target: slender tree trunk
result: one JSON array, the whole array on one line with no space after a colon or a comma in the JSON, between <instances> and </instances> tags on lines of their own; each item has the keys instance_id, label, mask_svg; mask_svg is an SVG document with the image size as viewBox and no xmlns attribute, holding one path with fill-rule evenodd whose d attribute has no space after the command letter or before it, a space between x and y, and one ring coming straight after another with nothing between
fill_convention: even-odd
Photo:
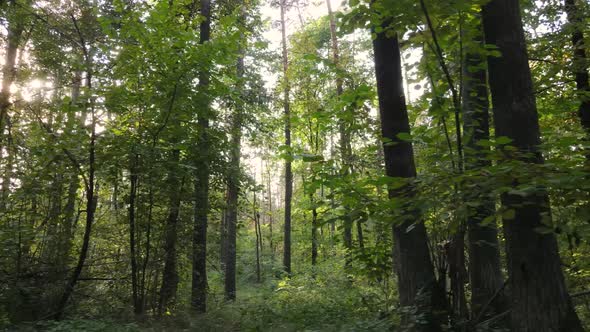
<instances>
[{"instance_id":1,"label":"slender tree trunk","mask_svg":"<svg viewBox=\"0 0 590 332\"><path fill-rule=\"evenodd\" d=\"M261 266L260 259L262 244L260 228L259 223L259 214L257 210L256 193L257 192L253 191L253 215L254 225L256 237L256 280L259 284L261 281Z\"/></svg>"},{"instance_id":2,"label":"slender tree trunk","mask_svg":"<svg viewBox=\"0 0 590 332\"><path fill-rule=\"evenodd\" d=\"M158 307L159 314L161 315L173 304L176 297L179 279L177 264L177 252L176 245L178 241L178 234L177 227L181 202L181 189L182 185L179 176L180 150L172 149L169 161L168 170L167 189L169 192L169 203L168 214L164 231L164 267L162 277L162 283L160 289L160 297Z\"/></svg>"},{"instance_id":3,"label":"slender tree trunk","mask_svg":"<svg viewBox=\"0 0 590 332\"><path fill-rule=\"evenodd\" d=\"M93 101L89 99L88 103L91 111L90 139L88 157L88 168L85 186L86 192L86 220L82 246L79 255L77 264L72 274L67 283L62 296L57 305L53 318L59 321L63 315L66 305L74 290L84 266L88 253L92 228L94 221L98 198L97 193L98 186L95 182L95 174L96 142L97 136L96 132L97 118L94 107ZM85 45L82 45L84 51L88 69L86 79L86 86L90 92L92 89L92 72L88 52Z\"/></svg>"},{"instance_id":4,"label":"slender tree trunk","mask_svg":"<svg viewBox=\"0 0 590 332\"><path fill-rule=\"evenodd\" d=\"M241 137L243 109L243 100L236 100L232 119L231 136L230 159L230 169L227 180L227 203L225 221L225 263L225 298L228 300L235 300L236 296L236 240L239 188L241 148ZM240 51L236 67L237 85L237 89L241 95L244 86L243 82L244 74L244 60L243 51ZM242 8L242 16L244 16L245 7Z\"/></svg>"},{"instance_id":5,"label":"slender tree trunk","mask_svg":"<svg viewBox=\"0 0 590 332\"><path fill-rule=\"evenodd\" d=\"M337 97L341 96L343 92L343 83L341 75L339 71L339 49L338 40L336 32L336 25L332 9L330 0L326 0L330 24L331 40L332 54L334 66L337 70L336 77L336 89ZM345 109L344 108L339 112L341 113L338 124L340 139L340 154L342 165L342 176L346 176L350 174L350 152L349 148L350 144L350 138L346 126L346 122L344 118ZM352 264L352 228L353 224L348 213L344 218L344 233L343 235L344 245L347 250L347 256L345 265L348 267Z\"/></svg>"},{"instance_id":6,"label":"slender tree trunk","mask_svg":"<svg viewBox=\"0 0 590 332\"><path fill-rule=\"evenodd\" d=\"M207 231L209 204L209 187L210 167L209 136L208 132L209 128L209 120L211 116L210 104L207 91L209 88L209 68L204 68L199 75L199 80L200 102L201 108L198 115L198 126L199 136L196 149L196 158L195 187L195 204L193 238L193 254L192 287L191 305L193 309L198 312L206 312L207 304L207 272L206 268L207 250ZM201 0L201 14L204 18L200 25L200 44L204 44L209 41L210 37L211 13L211 5L210 0Z\"/></svg>"},{"instance_id":7,"label":"slender tree trunk","mask_svg":"<svg viewBox=\"0 0 590 332\"><path fill-rule=\"evenodd\" d=\"M419 211L411 206L414 189L410 183L399 189L389 189L389 197L405 202L405 212L398 214L404 217L393 226L394 248L394 260L398 259L397 268L399 297L402 306L416 306L422 319L416 322L415 331L439 331L440 327L435 318L433 312L435 308L441 300L441 292L437 289L433 266L430 255L426 230ZM382 133L383 137L394 144L383 144L386 172L387 176L411 180L416 177L416 170L414 160L412 144L397 137L402 133L410 134L410 128L403 90L401 67L400 51L397 35L387 36L384 32L377 34L373 42L374 55Z\"/></svg>"},{"instance_id":8,"label":"slender tree trunk","mask_svg":"<svg viewBox=\"0 0 590 332\"><path fill-rule=\"evenodd\" d=\"M269 247L271 254L271 259L274 266L274 251L273 228L274 220L272 196L271 177L270 170L270 166L267 166L268 172L267 184L268 192L268 203L269 225Z\"/></svg>"},{"instance_id":9,"label":"slender tree trunk","mask_svg":"<svg viewBox=\"0 0 590 332\"><path fill-rule=\"evenodd\" d=\"M290 104L289 100L290 88L288 76L288 54L287 47L286 24L285 16L287 9L287 4L286 0L281 0L280 6L281 14L282 53L283 71L283 100L285 128L285 144L287 151L287 157L285 161L285 194L284 201L285 205L284 212L284 247L283 266L284 270L287 274L291 274L291 204L293 192L293 178L291 162L291 135Z\"/></svg>"},{"instance_id":10,"label":"slender tree trunk","mask_svg":"<svg viewBox=\"0 0 590 332\"><path fill-rule=\"evenodd\" d=\"M503 207L514 211L514 219L504 218L504 231L506 240L511 299L511 315L512 331L526 332L563 331L584 331L573 306L564 281L555 233L541 234L535 230L546 224L551 217L548 194L540 188L536 193L525 196L510 194L501 195ZM493 0L484 6L482 13L486 44L497 45L501 57L488 57L489 79L493 105L494 122L497 137L505 136L512 139L512 144L522 154L512 158L512 152L506 152L507 159L518 159L524 163L543 164L543 158L538 148L540 141L540 131L523 27L518 0ZM522 180L514 179L513 185L522 184Z\"/></svg>"},{"instance_id":11,"label":"slender tree trunk","mask_svg":"<svg viewBox=\"0 0 590 332\"><path fill-rule=\"evenodd\" d=\"M17 13L15 0L9 0L7 9L8 13L12 15L9 20L7 28L8 32L5 52L4 65L2 69L3 73L2 86L0 92L0 166L4 167L4 171L1 176L3 180L0 195L0 211L5 210L10 188L10 175L12 167L10 145L4 145L5 130L9 125L9 116L8 111L11 105L11 96L10 89L16 77L16 57L23 30L23 21L19 18L15 17ZM2 159L6 159L6 162L2 165Z\"/></svg>"},{"instance_id":12,"label":"slender tree trunk","mask_svg":"<svg viewBox=\"0 0 590 332\"><path fill-rule=\"evenodd\" d=\"M130 170L130 181L129 204L129 210L128 214L129 222L129 232L130 250L132 291L132 297L134 309L134 313L137 315L141 314L142 309L139 302L138 291L138 270L136 248L136 234L135 205L136 200L138 176L137 171L139 155L135 154L132 158Z\"/></svg>"},{"instance_id":13,"label":"slender tree trunk","mask_svg":"<svg viewBox=\"0 0 590 332\"><path fill-rule=\"evenodd\" d=\"M487 316L480 312L502 287L503 281L501 270L499 244L496 223L481 224L485 218L494 214L495 204L492 199L481 199L481 190L474 181L469 187L475 186L475 190L465 195L469 202L477 202L477 206L470 209L467 225L468 236L469 270L471 290L471 304L472 318L494 316L507 310L506 299L503 292L495 297L496 299L490 303ZM477 143L489 139L489 100L488 96L486 70L481 67L485 61L478 49L483 49L483 35L481 29L480 17L476 17L474 23L475 27L465 33L474 43L475 47L467 49L464 57L462 102L464 135L465 139L465 166L467 171L474 171L492 164L486 156L490 149Z\"/></svg>"},{"instance_id":14,"label":"slender tree trunk","mask_svg":"<svg viewBox=\"0 0 590 332\"><path fill-rule=\"evenodd\" d=\"M590 85L588 69L588 62L587 58L583 32L584 27L584 14L577 5L575 0L565 0L564 5L569 25L571 29L571 38L574 54L572 66L572 70L575 76L577 91L579 94L581 102L578 109L578 114L580 118L582 126L586 133L586 143L590 145ZM585 154L590 165L590 147L586 149Z\"/></svg>"},{"instance_id":15,"label":"slender tree trunk","mask_svg":"<svg viewBox=\"0 0 590 332\"><path fill-rule=\"evenodd\" d=\"M314 199L313 194L310 194L309 197L312 207L312 220L311 224L312 228L311 233L311 242L312 246L311 251L311 263L314 267L317 263L318 251L318 214Z\"/></svg>"}]
</instances>

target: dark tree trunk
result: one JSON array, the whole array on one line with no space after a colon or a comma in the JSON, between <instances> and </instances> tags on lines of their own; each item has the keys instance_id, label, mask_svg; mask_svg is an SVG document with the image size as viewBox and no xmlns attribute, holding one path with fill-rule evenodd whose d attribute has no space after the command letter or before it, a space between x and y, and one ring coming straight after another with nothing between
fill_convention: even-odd
<instances>
[{"instance_id":1,"label":"dark tree trunk","mask_svg":"<svg viewBox=\"0 0 590 332\"><path fill-rule=\"evenodd\" d=\"M267 166L268 170L267 186L268 194L268 211L269 219L268 217L269 231L269 247L271 254L271 258L274 266L274 247L273 232L274 216L272 198L271 176L270 171L270 167Z\"/></svg>"},{"instance_id":2,"label":"dark tree trunk","mask_svg":"<svg viewBox=\"0 0 590 332\"><path fill-rule=\"evenodd\" d=\"M261 264L260 260L262 245L262 240L261 236L262 236L260 229L260 216L257 209L256 193L254 190L253 195L253 216L256 238L256 280L258 283L261 282Z\"/></svg>"},{"instance_id":3,"label":"dark tree trunk","mask_svg":"<svg viewBox=\"0 0 590 332\"><path fill-rule=\"evenodd\" d=\"M505 295L501 294L497 295L495 300L490 303L487 310L489 314L484 316L481 311L503 285L503 277L501 272L499 244L496 223L482 225L482 221L487 217L494 214L495 204L492 198L481 198L481 188L475 183L469 183L476 188L471 191L467 190L466 199L471 202L477 202L477 206L470 209L467 221L469 264L469 271L471 290L471 303L472 319L478 317L494 316L503 312L507 309ZM473 48L467 48L464 58L463 71L463 86L462 97L463 123L465 142L465 167L467 172L472 171L491 165L491 161L487 157L490 148L477 143L481 141L489 140L489 100L488 96L486 70L480 66L485 62L479 50L483 45L480 17L476 17L473 28L463 35L473 42Z\"/></svg>"},{"instance_id":4,"label":"dark tree trunk","mask_svg":"<svg viewBox=\"0 0 590 332\"><path fill-rule=\"evenodd\" d=\"M416 175L412 144L407 141L399 139L398 135L403 133L410 134L410 128L403 90L401 68L400 50L397 35L388 37L385 33L378 33L373 41L374 55L382 133L383 137L395 144L387 143L383 144L386 172L387 176L406 179L410 182ZM398 260L397 265L398 287L401 306L417 306L418 314L422 315L422 324L418 322L414 330L419 331L439 331L440 327L433 316L434 305L440 301L440 293L437 289L433 266L429 250L426 229L421 219L420 212L406 203L405 212L397 214L404 217L393 225L394 246L394 260ZM411 183L401 188L389 191L389 197L409 201L414 197L414 190Z\"/></svg>"},{"instance_id":5,"label":"dark tree trunk","mask_svg":"<svg viewBox=\"0 0 590 332\"><path fill-rule=\"evenodd\" d=\"M199 136L197 144L195 182L195 207L194 214L192 288L191 305L193 309L198 312L206 312L207 292L207 272L206 268L207 262L207 231L209 204L209 185L210 169L209 136L208 132L209 128L209 119L211 115L210 104L207 90L209 89L209 72L207 67L199 74L199 88L201 109L199 109L198 120L198 128ZM210 38L211 12L211 5L210 0L201 0L201 14L204 18L200 25L200 45L208 42Z\"/></svg>"},{"instance_id":6,"label":"dark tree trunk","mask_svg":"<svg viewBox=\"0 0 590 332\"><path fill-rule=\"evenodd\" d=\"M312 225L311 234L311 264L315 266L317 264L318 250L318 214L314 199L313 194L310 194L309 197L312 207L312 218L311 227Z\"/></svg>"},{"instance_id":7,"label":"dark tree trunk","mask_svg":"<svg viewBox=\"0 0 590 332\"><path fill-rule=\"evenodd\" d=\"M141 303L139 300L138 288L138 267L137 260L136 229L136 220L135 216L136 208L136 202L138 178L138 172L139 154L134 154L131 156L130 177L129 207L128 209L129 235L131 272L132 290L132 297L134 309L134 313L137 315L141 315L143 310Z\"/></svg>"},{"instance_id":8,"label":"dark tree trunk","mask_svg":"<svg viewBox=\"0 0 590 332\"><path fill-rule=\"evenodd\" d=\"M171 151L168 168L167 190L169 191L169 205L168 214L164 231L164 265L158 310L160 315L164 313L170 305L172 305L176 296L179 279L177 268L177 254L176 245L178 241L177 227L181 202L181 182L179 178L179 173L180 152L177 148Z\"/></svg>"},{"instance_id":9,"label":"dark tree trunk","mask_svg":"<svg viewBox=\"0 0 590 332\"><path fill-rule=\"evenodd\" d=\"M235 104L234 113L232 119L230 157L230 170L227 180L227 204L224 225L225 237L224 250L225 297L228 300L235 300L236 296L236 236L238 209L239 186L240 170L241 146L241 128L242 124L243 100L238 100ZM243 82L244 70L244 59L243 54L240 54L237 61L236 70L236 75L238 80L237 88L240 94L244 86Z\"/></svg>"},{"instance_id":10,"label":"dark tree trunk","mask_svg":"<svg viewBox=\"0 0 590 332\"><path fill-rule=\"evenodd\" d=\"M290 89L288 77L288 58L287 47L286 24L285 14L287 10L287 4L286 0L281 0L280 6L281 14L282 53L283 71L283 84L284 88L283 93L283 100L285 128L284 130L285 136L285 144L287 151L287 157L285 163L285 194L284 201L285 205L284 212L284 237L283 266L284 270L287 274L291 274L291 204L293 192L293 178L291 162L291 135L290 104L289 99Z\"/></svg>"},{"instance_id":11,"label":"dark tree trunk","mask_svg":"<svg viewBox=\"0 0 590 332\"><path fill-rule=\"evenodd\" d=\"M153 185L150 180L149 184L148 195L147 222L146 230L145 251L145 256L142 263L141 272L141 277L139 291L139 299L141 302L142 311L141 314L145 314L147 306L147 293L149 285L146 285L147 272L147 268L150 260L151 246L151 233L153 218L153 208L154 204L153 193Z\"/></svg>"},{"instance_id":12,"label":"dark tree trunk","mask_svg":"<svg viewBox=\"0 0 590 332\"><path fill-rule=\"evenodd\" d=\"M356 221L357 238L359 246L360 249L364 249L364 237L363 233L362 222L360 221Z\"/></svg>"},{"instance_id":13,"label":"dark tree trunk","mask_svg":"<svg viewBox=\"0 0 590 332\"><path fill-rule=\"evenodd\" d=\"M514 219L505 218L503 227L506 239L510 290L511 296L511 316L512 330L525 332L564 331L583 331L566 288L560 262L555 234L541 234L535 230L548 222L542 220L551 219L548 194L541 189L534 194L523 196L506 194L502 196L503 207L514 211ZM524 163L542 163L543 159L538 147L540 140L540 132L535 100L518 0L493 0L483 7L482 13L486 43L498 46L501 56L488 58L490 88L492 96L494 120L497 137L505 136L511 139L520 154L511 159L518 159ZM522 180L514 179L512 184L520 185ZM512 152L506 152L508 159Z\"/></svg>"},{"instance_id":14,"label":"dark tree trunk","mask_svg":"<svg viewBox=\"0 0 590 332\"><path fill-rule=\"evenodd\" d=\"M459 225L459 229L456 230L448 244L447 260L449 267L448 271L450 280L452 316L452 322L457 326L461 326L466 323L468 316L467 301L465 291L466 276L467 272L465 268L465 234L463 225Z\"/></svg>"},{"instance_id":15,"label":"dark tree trunk","mask_svg":"<svg viewBox=\"0 0 590 332\"><path fill-rule=\"evenodd\" d=\"M590 85L586 49L583 32L584 27L584 14L577 5L575 0L565 0L565 10L567 14L568 22L571 29L571 38L574 54L572 66L572 70L575 76L576 85L580 98L581 102L578 109L578 113L583 127L586 133L586 143L590 145ZM586 157L590 163L590 147L585 152Z\"/></svg>"}]
</instances>

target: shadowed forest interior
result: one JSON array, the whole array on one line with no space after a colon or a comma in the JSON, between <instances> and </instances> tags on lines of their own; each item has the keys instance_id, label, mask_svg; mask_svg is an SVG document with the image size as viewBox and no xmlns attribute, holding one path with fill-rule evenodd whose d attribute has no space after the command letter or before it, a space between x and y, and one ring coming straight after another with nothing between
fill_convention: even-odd
<instances>
[{"instance_id":1,"label":"shadowed forest interior","mask_svg":"<svg viewBox=\"0 0 590 332\"><path fill-rule=\"evenodd\" d=\"M590 2L579 0L0 0L0 331L444 331L583 332L590 323Z\"/></svg>"}]
</instances>

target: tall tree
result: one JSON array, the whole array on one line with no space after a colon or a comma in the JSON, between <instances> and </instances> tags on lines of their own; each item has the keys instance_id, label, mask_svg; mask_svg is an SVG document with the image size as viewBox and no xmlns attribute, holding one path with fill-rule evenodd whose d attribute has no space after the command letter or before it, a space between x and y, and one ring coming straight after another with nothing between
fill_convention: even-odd
<instances>
[{"instance_id":1,"label":"tall tree","mask_svg":"<svg viewBox=\"0 0 590 332\"><path fill-rule=\"evenodd\" d=\"M225 259L224 265L225 291L225 298L228 300L235 300L236 296L236 236L238 209L239 186L240 172L241 145L243 109L243 100L239 97L234 104L230 130L231 138L229 171L227 178L227 205L225 217L225 243L226 249L224 253ZM241 98L244 86L243 82L244 76L244 57L243 52L240 47L240 53L238 57L236 68L236 76L237 78L236 89ZM243 7L241 19L243 24L245 7Z\"/></svg>"},{"instance_id":2,"label":"tall tree","mask_svg":"<svg viewBox=\"0 0 590 332\"><path fill-rule=\"evenodd\" d=\"M177 257L178 227L179 213L181 205L181 188L180 169L179 165L180 159L180 150L174 147L170 153L167 162L167 168L168 212L164 232L164 268L162 274L162 283L160 289L160 297L158 305L159 314L163 314L172 303L176 295L179 279L177 268ZM173 121L173 129L179 130L178 123L176 115L172 115ZM173 112L173 105L175 97L174 94L170 103L169 112ZM172 143L179 142L174 137ZM176 87L173 93L176 94Z\"/></svg>"},{"instance_id":3,"label":"tall tree","mask_svg":"<svg viewBox=\"0 0 590 332\"><path fill-rule=\"evenodd\" d=\"M482 190L475 182L466 187L468 201L475 202L476 206L469 210L467 223L470 283L471 287L471 303L472 319L484 317L482 311L490 299L494 299L489 307L491 316L502 313L507 309L504 294L496 294L503 287L503 279L501 268L497 227L495 223L483 224L483 220L495 213L495 203L491 198L482 200L481 196ZM465 51L463 68L462 101L463 123L465 143L465 166L466 172L475 171L492 164L487 155L490 148L478 143L489 140L489 105L486 64L483 54L483 36L480 13L475 13L473 18L466 21L462 36L465 41ZM468 188L476 188L470 192Z\"/></svg>"},{"instance_id":4,"label":"tall tree","mask_svg":"<svg viewBox=\"0 0 590 332\"><path fill-rule=\"evenodd\" d=\"M289 96L290 90L288 75L289 62L288 61L288 53L286 29L286 22L287 0L280 0L281 24L282 48L283 78L283 97L284 123L284 134L286 151L285 170L284 223L284 240L283 263L284 271L290 275L291 271L291 204L293 192L293 177L291 161L292 157L291 146L291 117Z\"/></svg>"},{"instance_id":5,"label":"tall tree","mask_svg":"<svg viewBox=\"0 0 590 332\"><path fill-rule=\"evenodd\" d=\"M577 5L576 0L565 0L564 5L571 33L571 40L574 52L573 57L572 70L575 76L575 80L577 89L581 102L578 109L578 113L583 127L586 132L586 143L590 145L590 83L588 71L588 63L583 31L584 27L584 11ZM590 151L586 151L586 158L590 161Z\"/></svg>"},{"instance_id":6,"label":"tall tree","mask_svg":"<svg viewBox=\"0 0 590 332\"><path fill-rule=\"evenodd\" d=\"M198 133L199 137L196 148L196 164L194 192L195 198L193 241L192 284L191 307L198 312L205 312L207 297L207 231L209 203L210 152L209 133L209 121L211 114L209 95L209 69L207 66L200 71L198 87L200 100L197 118ZM202 46L210 40L211 18L211 0L200 0L200 12L203 19L200 25L200 37L199 42Z\"/></svg>"},{"instance_id":7,"label":"tall tree","mask_svg":"<svg viewBox=\"0 0 590 332\"><path fill-rule=\"evenodd\" d=\"M507 193L502 195L501 199L503 207L514 212L514 218L503 218L507 250L509 281L511 296L511 322L513 331L584 331L573 306L565 284L555 234L537 231L540 227L550 222L549 198L544 188L538 188L535 193L524 195ZM543 164L543 158L539 150L540 132L536 103L528 60L525 37L518 0L492 0L481 8L486 43L497 47L501 55L488 57L489 77L496 137L509 137L517 151L516 156L508 151L505 154L507 159L520 160L524 169L527 164ZM521 185L526 179L513 178L512 186Z\"/></svg>"},{"instance_id":8,"label":"tall tree","mask_svg":"<svg viewBox=\"0 0 590 332\"><path fill-rule=\"evenodd\" d=\"M397 34L379 32L373 41L373 45L382 135L385 141L383 145L386 175L408 182L396 189L389 188L389 198L398 201L404 208L403 213L398 213L400 220L396 220L393 228L394 246L393 250L398 279L398 288L401 306L418 306L419 314L424 316L422 320L417 322L416 331L439 331L440 327L434 316L434 306L440 299L441 293L437 291L434 270L429 251L426 229L419 211L411 205L410 201L415 194L415 189L411 182L416 176L413 147L410 141L400 139L400 135L410 135L410 127L403 89L401 66L400 49Z\"/></svg>"},{"instance_id":9,"label":"tall tree","mask_svg":"<svg viewBox=\"0 0 590 332\"><path fill-rule=\"evenodd\" d=\"M4 165L4 172L0 175L2 178L2 186L0 194L0 211L4 209L7 201L10 188L11 175L10 175L12 167L10 146L4 141L5 129L9 127L10 118L8 112L11 105L11 87L15 80L16 76L16 65L17 53L24 29L23 18L19 16L18 6L15 0L10 0L8 3L7 39L6 43L4 63L2 70L2 84L0 92L0 162L5 159Z\"/></svg>"},{"instance_id":10,"label":"tall tree","mask_svg":"<svg viewBox=\"0 0 590 332\"><path fill-rule=\"evenodd\" d=\"M338 39L337 35L335 18L334 17L330 0L326 0L326 4L328 9L329 22L330 26L331 43L332 57L334 65L336 69L336 91L337 97L341 96L343 92L343 82L340 70L339 61L340 60ZM348 175L351 171L350 167L351 157L351 147L349 133L347 132L344 108L340 111L338 123L340 139L340 155L342 166L342 176ZM352 221L348 213L344 218L344 244L347 251L346 265L351 265L352 235Z\"/></svg>"},{"instance_id":11,"label":"tall tree","mask_svg":"<svg viewBox=\"0 0 590 332\"><path fill-rule=\"evenodd\" d=\"M67 153L73 163L84 178L86 205L85 213L86 215L84 232L82 246L79 253L77 263L56 306L53 318L57 320L61 319L64 313L65 308L77 284L87 259L98 200L98 184L96 180L96 152L97 132L96 130L98 119L94 97L89 97L84 105L85 111L82 113L90 115L89 136L87 162L87 170L83 171L80 164L70 152ZM85 72L85 88L92 93L94 69L92 54L92 45L88 44L76 17L72 15L72 22L77 33L77 38L80 51L83 55Z\"/></svg>"}]
</instances>

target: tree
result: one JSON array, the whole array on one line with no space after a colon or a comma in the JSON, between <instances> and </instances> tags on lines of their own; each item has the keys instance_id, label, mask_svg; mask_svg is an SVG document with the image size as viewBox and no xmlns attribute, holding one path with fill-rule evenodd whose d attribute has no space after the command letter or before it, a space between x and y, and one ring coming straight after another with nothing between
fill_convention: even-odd
<instances>
[{"instance_id":1,"label":"tree","mask_svg":"<svg viewBox=\"0 0 590 332\"><path fill-rule=\"evenodd\" d=\"M292 157L291 144L291 120L289 96L290 92L288 73L289 64L287 46L286 24L287 0L280 0L281 22L282 50L283 76L283 101L284 119L285 123L284 128L285 147L286 151L285 164L285 190L284 201L285 205L284 210L284 238L283 265L284 269L287 274L291 274L291 204L293 193L293 177L291 161Z\"/></svg>"},{"instance_id":2,"label":"tree","mask_svg":"<svg viewBox=\"0 0 590 332\"><path fill-rule=\"evenodd\" d=\"M586 133L586 141L590 140L590 84L585 43L583 29L584 25L583 14L583 10L576 4L576 0L565 0L564 6L571 31L571 39L573 50L573 55L572 70L575 77L576 87L581 101L578 110L578 114L580 118L582 126ZM586 158L590 161L590 152L586 152Z\"/></svg>"},{"instance_id":3,"label":"tree","mask_svg":"<svg viewBox=\"0 0 590 332\"><path fill-rule=\"evenodd\" d=\"M7 134L5 143L5 129L10 127L10 118L8 112L12 104L11 99L11 87L16 77L16 59L17 53L23 32L24 26L22 17L19 17L19 9L15 0L8 1L8 13L7 40L5 52L4 64L2 70L3 75L2 84L0 92L0 150L2 153L0 160L5 159L4 165L4 173L0 175L2 178L2 186L0 194L0 211L5 209L10 190L11 170L13 166L11 160L13 158L8 141L10 139Z\"/></svg>"},{"instance_id":4,"label":"tree","mask_svg":"<svg viewBox=\"0 0 590 332\"><path fill-rule=\"evenodd\" d=\"M233 106L231 130L230 164L227 179L227 207L225 215L225 239L226 243L222 244L226 246L224 268L225 288L225 298L228 300L235 300L236 296L236 237L238 209L238 201L240 189L239 183L240 173L241 144L243 115L243 105L244 101L242 97L244 86L244 52L240 51L236 66L236 89L238 92L238 97ZM246 7L242 6L241 26L244 24Z\"/></svg>"},{"instance_id":5,"label":"tree","mask_svg":"<svg viewBox=\"0 0 590 332\"><path fill-rule=\"evenodd\" d=\"M548 196L544 188L536 188L535 192L526 194L504 193L501 198L503 207L513 212L503 219L507 250L509 281L511 296L511 322L513 331L583 331L566 288L561 266L555 234L551 232L542 232L538 230L545 224L551 224L551 215ZM539 149L540 139L540 130L527 54L525 37L521 19L519 2L515 0L493 0L482 7L482 16L486 43L496 46L501 55L488 57L489 78L492 101L496 137L508 137L516 149L515 154L504 150L505 158L504 163L514 160L520 160L519 167L525 168L529 165L542 164L543 158ZM513 188L527 184L526 177L514 174L511 183Z\"/></svg>"},{"instance_id":6,"label":"tree","mask_svg":"<svg viewBox=\"0 0 590 332\"><path fill-rule=\"evenodd\" d=\"M195 199L193 241L193 258L191 307L198 312L205 312L207 303L207 233L209 205L209 183L210 171L209 164L211 155L209 151L209 120L211 113L208 91L210 79L209 68L205 67L200 71L198 88L201 97L197 117L198 135L199 135L196 148L195 179L194 189ZM200 35L199 44L204 45L210 40L211 10L211 0L200 0L200 12L203 20L200 24Z\"/></svg>"},{"instance_id":7,"label":"tree","mask_svg":"<svg viewBox=\"0 0 590 332\"><path fill-rule=\"evenodd\" d=\"M480 201L481 190L487 188L479 188L474 183L476 189L469 192L467 200L475 202L476 206L469 211L467 223L468 237L469 267L471 291L471 307L473 319L481 318L488 302L493 299L490 306L491 316L503 313L506 309L505 296L501 292L503 281L501 269L497 228L495 223L483 224L484 219L495 214L495 205L492 199ZM480 143L489 140L489 108L486 65L483 53L483 38L480 15L476 12L473 18L465 23L467 27L462 31L462 37L472 44L466 46L466 52L464 56L462 101L463 125L465 137L465 165L466 171L480 172L482 168L491 165L488 156L490 149Z\"/></svg>"},{"instance_id":8,"label":"tree","mask_svg":"<svg viewBox=\"0 0 590 332\"><path fill-rule=\"evenodd\" d=\"M397 260L396 272L398 277L398 288L401 306L416 306L420 315L425 315L425 324L415 329L423 331L435 331L440 329L433 315L440 294L436 286L436 280L428 246L427 234L419 210L411 206L411 200L414 189L411 182L416 176L412 143L401 138L410 134L410 127L403 89L401 67L400 50L397 35L391 31L377 33L373 43L381 125L381 130L384 141L383 145L386 175L404 184L395 189L389 188L389 198L404 210L396 214L399 219L395 221L393 228L394 246L393 250L394 260Z\"/></svg>"}]
</instances>

